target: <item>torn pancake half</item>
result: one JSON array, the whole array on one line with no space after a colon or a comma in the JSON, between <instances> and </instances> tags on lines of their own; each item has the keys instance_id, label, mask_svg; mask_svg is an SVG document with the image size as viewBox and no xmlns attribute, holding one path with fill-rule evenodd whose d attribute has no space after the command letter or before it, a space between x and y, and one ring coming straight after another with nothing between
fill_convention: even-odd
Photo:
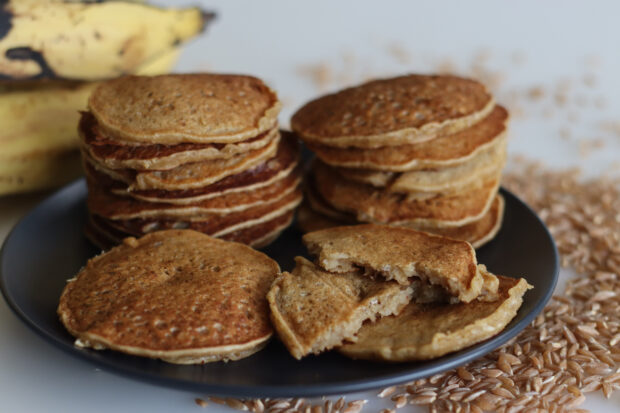
<instances>
[{"instance_id":1,"label":"torn pancake half","mask_svg":"<svg viewBox=\"0 0 620 413\"><path fill-rule=\"evenodd\" d=\"M478 267L475 249L467 242L404 228L370 224L363 225L336 227L305 234L302 239L311 254L317 256L317 264L327 271L338 273L354 271L360 269L371 275L376 274L387 280L394 280L403 285L409 285L414 277L442 287L451 295L464 302L470 302L481 294L485 281Z\"/></svg>"},{"instance_id":2,"label":"torn pancake half","mask_svg":"<svg viewBox=\"0 0 620 413\"><path fill-rule=\"evenodd\" d=\"M499 276L499 298L493 301L476 301L455 304L433 303L422 304L411 302L396 316L384 317L373 323L365 323L358 332L354 342L349 342L338 348L339 352L351 358L401 362L430 359L439 357L452 352L458 351L494 336L503 330L516 315L523 302L523 295L531 287L525 279Z\"/></svg>"},{"instance_id":3,"label":"torn pancake half","mask_svg":"<svg viewBox=\"0 0 620 413\"><path fill-rule=\"evenodd\" d=\"M414 290L409 286L404 286L392 281L380 280L365 276L361 271L354 271L338 274L328 273L303 257L295 257L296 266L292 273L284 272L274 282L267 296L271 312L271 320L280 338L293 356L298 359L310 354L318 354L341 344L343 340L352 338L366 320L373 320L378 316L398 313L411 299Z\"/></svg>"}]
</instances>

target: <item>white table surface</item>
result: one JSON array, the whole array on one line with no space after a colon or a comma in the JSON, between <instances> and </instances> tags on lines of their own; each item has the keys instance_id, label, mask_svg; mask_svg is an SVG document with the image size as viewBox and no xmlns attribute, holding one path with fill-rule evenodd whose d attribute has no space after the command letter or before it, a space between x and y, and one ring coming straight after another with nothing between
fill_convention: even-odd
<instances>
[{"instance_id":1,"label":"white table surface","mask_svg":"<svg viewBox=\"0 0 620 413\"><path fill-rule=\"evenodd\" d=\"M499 101L507 104L512 113L510 152L542 160L553 167L578 166L591 176L619 169L620 141L620 2L532 1L437 1L431 2L389 1L283 1L222 0L203 2L205 7L216 10L220 17L204 36L187 47L178 66L179 71L209 71L248 73L262 77L278 91L285 104L280 121L286 125L292 111L306 100L321 93L374 76L412 72L429 72L448 67L465 74L485 74L486 79L502 79L493 88ZM35 335L14 316L4 302L0 299L0 412L140 412L201 411L193 399L208 395L154 386L96 369L90 364L62 352ZM0 198L0 243L19 218L43 198L44 194ZM617 393L610 401L592 394L582 407L604 413L620 411L620 397ZM375 400L376 390L364 393L347 395L347 399L368 398ZM390 405L374 401L365 411L374 411ZM196 4L194 1L157 1L161 4ZM211 403L206 411L228 411Z\"/></svg>"}]
</instances>

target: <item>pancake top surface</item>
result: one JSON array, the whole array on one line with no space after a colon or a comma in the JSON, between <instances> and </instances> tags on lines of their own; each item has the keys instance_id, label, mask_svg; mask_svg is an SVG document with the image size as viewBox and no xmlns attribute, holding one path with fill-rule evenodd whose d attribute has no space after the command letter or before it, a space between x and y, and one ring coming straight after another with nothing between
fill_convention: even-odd
<instances>
[{"instance_id":1,"label":"pancake top surface","mask_svg":"<svg viewBox=\"0 0 620 413\"><path fill-rule=\"evenodd\" d=\"M89 109L97 119L101 127L115 136L126 140L156 143L203 142L235 142L251 138L273 127L281 105L275 93L259 79L250 76L205 74L184 74L180 75L164 75L151 77L127 76L102 83L92 94L89 100Z\"/></svg>"},{"instance_id":2,"label":"pancake top surface","mask_svg":"<svg viewBox=\"0 0 620 413\"><path fill-rule=\"evenodd\" d=\"M358 333L357 343L348 343L340 348L342 352L355 358L367 358L400 361L426 359L441 356L452 351L456 351L486 339L500 332L516 314L522 302L522 297L526 291L530 287L525 280L499 276L499 298L493 302L477 301L447 305L441 303L419 304L413 302L408 305L397 316L385 317L375 323L365 324Z\"/></svg>"},{"instance_id":3,"label":"pancake top surface","mask_svg":"<svg viewBox=\"0 0 620 413\"><path fill-rule=\"evenodd\" d=\"M128 238L119 246L89 261L76 277L67 284L61 296L58 312L67 329L78 338L100 338L109 343L152 351L169 351L187 349L200 349L243 344L268 337L272 332L269 320L269 310L265 297L279 269L278 264L267 256L244 245L218 240L194 231L184 230L171 230L152 233L138 239Z\"/></svg>"},{"instance_id":4,"label":"pancake top surface","mask_svg":"<svg viewBox=\"0 0 620 413\"><path fill-rule=\"evenodd\" d=\"M356 268L363 268L371 273L377 273L388 279L393 279L402 284L409 284L409 277L417 277L443 286L453 295L458 296L465 301L470 301L479 295L482 285L482 278L478 271L475 251L469 243L409 229L369 224L371 225L342 226L309 233L303 236L303 241L310 253L317 256L317 263L327 271L338 272L352 271Z\"/></svg>"},{"instance_id":5,"label":"pancake top surface","mask_svg":"<svg viewBox=\"0 0 620 413\"><path fill-rule=\"evenodd\" d=\"M373 136L407 129L411 130L420 129L428 125L458 120L484 110L494 100L483 85L473 80L446 75L408 75L395 78L376 80L332 94L321 97L306 104L294 114L291 124L294 131L309 139L324 140L326 144L330 144L330 140L347 136Z\"/></svg>"}]
</instances>

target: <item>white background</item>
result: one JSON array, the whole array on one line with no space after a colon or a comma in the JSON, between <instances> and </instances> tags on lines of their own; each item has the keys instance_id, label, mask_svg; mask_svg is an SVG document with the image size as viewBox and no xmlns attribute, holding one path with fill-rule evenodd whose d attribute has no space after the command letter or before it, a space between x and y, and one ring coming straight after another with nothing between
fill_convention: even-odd
<instances>
[{"instance_id":1,"label":"white background","mask_svg":"<svg viewBox=\"0 0 620 413\"><path fill-rule=\"evenodd\" d=\"M277 90L285 104L281 119L285 126L293 110L306 100L324 92L361 81L369 77L411 72L430 72L450 68L458 73L476 75L489 82L499 101L506 104L512 112L510 152L541 160L554 167L580 166L588 176L618 172L620 147L620 3L597 1L431 1L329 1L224 0L203 2L204 7L218 12L218 19L201 38L188 45L178 65L180 71L208 71L247 73L261 77ZM157 387L94 369L91 365L63 353L40 339L20 322L0 299L0 412L91 412L126 411L139 412L202 411L192 400L206 395ZM38 195L0 198L0 241L16 221L44 196ZM617 412L620 408L620 396L616 395L610 401L591 395L583 406L597 412ZM366 412L380 409L373 392L351 395L346 399L370 398L375 400ZM169 5L194 4L198 1L157 1ZM207 411L220 411L211 403Z\"/></svg>"}]
</instances>

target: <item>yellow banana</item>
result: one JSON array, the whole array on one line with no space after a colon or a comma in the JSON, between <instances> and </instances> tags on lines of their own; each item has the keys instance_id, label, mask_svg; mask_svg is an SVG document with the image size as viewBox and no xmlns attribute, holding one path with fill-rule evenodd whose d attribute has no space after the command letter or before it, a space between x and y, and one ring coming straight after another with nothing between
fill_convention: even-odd
<instances>
[{"instance_id":1,"label":"yellow banana","mask_svg":"<svg viewBox=\"0 0 620 413\"><path fill-rule=\"evenodd\" d=\"M133 2L71 3L60 1L23 0L7 0L4 4L0 22L0 76L11 79L46 78L57 78L87 80L98 80L136 72L137 68L146 63L151 62L174 47L199 33L213 16L197 8L175 9L165 9Z\"/></svg>"},{"instance_id":2,"label":"yellow banana","mask_svg":"<svg viewBox=\"0 0 620 413\"><path fill-rule=\"evenodd\" d=\"M7 194L19 193L58 186L70 181L78 177L82 174L79 151L74 150L66 152L48 153L43 156L37 156L26 159L0 160L0 196Z\"/></svg>"},{"instance_id":3,"label":"yellow banana","mask_svg":"<svg viewBox=\"0 0 620 413\"><path fill-rule=\"evenodd\" d=\"M0 173L0 195L35 190L60 185L81 175L77 133L76 129L80 111L86 108L88 96L98 83L88 82L33 80L34 81L0 84ZM137 68L136 74L153 75L169 72L174 65L180 52L179 48L172 48L156 59Z\"/></svg>"}]
</instances>

